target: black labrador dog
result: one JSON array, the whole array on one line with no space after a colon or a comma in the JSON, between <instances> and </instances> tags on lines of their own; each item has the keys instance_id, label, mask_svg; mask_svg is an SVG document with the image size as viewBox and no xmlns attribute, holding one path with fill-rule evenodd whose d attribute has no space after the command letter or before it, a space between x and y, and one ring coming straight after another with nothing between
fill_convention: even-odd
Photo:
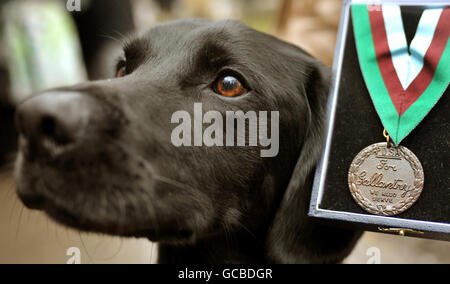
<instances>
[{"instance_id":1,"label":"black labrador dog","mask_svg":"<svg viewBox=\"0 0 450 284\"><path fill-rule=\"evenodd\" d=\"M125 44L123 57L118 62L117 78L48 91L25 101L17 110L16 123L19 133L19 151L15 174L19 197L28 207L43 210L60 223L83 230L123 236L145 237L159 243L159 263L333 263L342 261L350 252L361 234L353 231L324 226L307 216L313 175L324 139L325 108L330 77L329 69L300 49L234 21L183 20L157 26L143 36L129 41ZM213 110L224 114L228 111L279 111L279 151L273 157L261 158L260 151L264 146L206 147L177 147L171 142L172 117L175 112L184 110L192 114L195 103L202 103L204 111Z\"/></svg>"}]
</instances>

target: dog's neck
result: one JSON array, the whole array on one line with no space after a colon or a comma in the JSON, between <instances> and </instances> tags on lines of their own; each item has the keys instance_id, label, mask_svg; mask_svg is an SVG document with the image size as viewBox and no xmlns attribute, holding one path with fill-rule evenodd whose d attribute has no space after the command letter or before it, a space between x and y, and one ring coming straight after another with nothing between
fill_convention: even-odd
<instances>
[{"instance_id":1,"label":"dog's neck","mask_svg":"<svg viewBox=\"0 0 450 284\"><path fill-rule=\"evenodd\" d=\"M176 245L160 244L158 262L163 264L167 263L180 264L199 264L203 263L214 264L232 264L265 263L270 262L266 257L266 245L268 232L277 209L283 194L286 184L272 180L271 175L267 175L259 190L260 195L254 195L255 202L251 203L256 207L247 208L246 212L247 220L237 226L231 227L216 234L196 240L195 243L187 245ZM271 196L272 202L265 201L263 196Z\"/></svg>"},{"instance_id":2,"label":"dog's neck","mask_svg":"<svg viewBox=\"0 0 450 284\"><path fill-rule=\"evenodd\" d=\"M158 263L163 264L250 264L255 264L270 263L274 261L269 258L267 251L267 241L268 233L273 223L267 220L274 220L277 207L265 210L266 212L258 211L253 212L254 220L263 219L263 221L258 224L254 222L233 230L198 240L194 243L189 245L178 245L160 244L158 254ZM268 190L272 190L278 194L272 196L274 200L274 204L280 204L281 198L285 191L280 188L285 188L286 184L280 184L276 185L269 182L262 186L261 191ZM305 186L311 188L312 173ZM309 200L309 190L307 190L305 200ZM269 189L265 188L266 186L274 188Z\"/></svg>"},{"instance_id":3,"label":"dog's neck","mask_svg":"<svg viewBox=\"0 0 450 284\"><path fill-rule=\"evenodd\" d=\"M221 235L198 241L194 245L176 246L161 244L159 246L158 264L200 264L204 263L213 264L266 263L267 261L264 254L265 239L247 232L238 232L227 236Z\"/></svg>"}]
</instances>

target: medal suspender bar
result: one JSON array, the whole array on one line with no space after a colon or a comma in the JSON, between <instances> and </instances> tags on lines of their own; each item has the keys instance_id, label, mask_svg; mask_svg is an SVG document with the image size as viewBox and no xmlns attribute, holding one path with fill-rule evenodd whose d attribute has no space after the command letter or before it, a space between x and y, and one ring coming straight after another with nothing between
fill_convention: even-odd
<instances>
[{"instance_id":1,"label":"medal suspender bar","mask_svg":"<svg viewBox=\"0 0 450 284\"><path fill-rule=\"evenodd\" d=\"M326 144L315 177L309 215L327 220L332 224L341 224L357 229L450 241L450 14L450 1L427 1L425 7L422 1L376 1L346 0L343 7L333 70L333 77L328 104Z\"/></svg>"}]
</instances>

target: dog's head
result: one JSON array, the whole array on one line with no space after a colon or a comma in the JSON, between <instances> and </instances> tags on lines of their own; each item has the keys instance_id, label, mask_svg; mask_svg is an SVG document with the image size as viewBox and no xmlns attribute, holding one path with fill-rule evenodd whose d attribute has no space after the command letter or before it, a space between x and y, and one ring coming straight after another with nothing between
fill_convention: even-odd
<instances>
[{"instance_id":1,"label":"dog's head","mask_svg":"<svg viewBox=\"0 0 450 284\"><path fill-rule=\"evenodd\" d=\"M314 233L306 214L308 206L311 176L320 152L328 78L328 70L300 49L233 21L212 22L203 20L188 20L157 26L144 35L125 44L124 55L118 62L117 78L48 91L24 102L17 111L16 122L20 135L20 150L16 167L16 178L19 196L29 207L46 211L50 216L64 224L84 230L127 236L146 236L152 240L167 243L187 244L222 233L245 228L266 242L267 259L274 261L300 261L294 255L305 254L305 243L299 253L291 249L296 243L308 240ZM231 129L237 133L227 141L227 113L232 112L239 117L239 112L256 114L257 132L250 131L251 115L247 116L245 132L238 132L238 122ZM263 144L261 138L279 135L278 145ZM271 147L273 155L264 158L261 152ZM209 136L217 145L206 145ZM213 124L216 130L209 133L207 128ZM246 138L245 146L237 142L241 138Z\"/></svg>"}]
</instances>

